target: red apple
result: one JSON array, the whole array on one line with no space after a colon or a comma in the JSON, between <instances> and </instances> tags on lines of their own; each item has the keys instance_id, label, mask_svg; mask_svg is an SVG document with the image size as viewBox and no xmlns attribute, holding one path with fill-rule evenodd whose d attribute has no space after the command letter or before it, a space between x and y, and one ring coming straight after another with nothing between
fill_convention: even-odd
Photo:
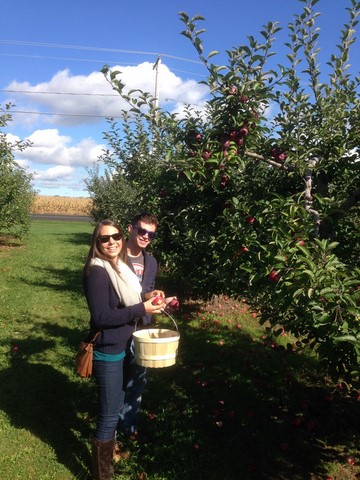
<instances>
[{"instance_id":1,"label":"red apple","mask_svg":"<svg viewBox=\"0 0 360 480\"><path fill-rule=\"evenodd\" d=\"M19 350L19 346L15 344L15 346L14 344L11 348L11 353L17 353Z\"/></svg>"},{"instance_id":2,"label":"red apple","mask_svg":"<svg viewBox=\"0 0 360 480\"><path fill-rule=\"evenodd\" d=\"M279 153L276 158L281 162L285 161L286 157L287 159L287 154L284 152L280 153Z\"/></svg>"},{"instance_id":3,"label":"red apple","mask_svg":"<svg viewBox=\"0 0 360 480\"><path fill-rule=\"evenodd\" d=\"M175 297L174 297L169 304L170 307L174 308L178 308L179 306L179 300Z\"/></svg>"},{"instance_id":4,"label":"red apple","mask_svg":"<svg viewBox=\"0 0 360 480\"><path fill-rule=\"evenodd\" d=\"M354 465L355 463L355 456L353 455L348 455L346 458L346 462L350 465Z\"/></svg>"},{"instance_id":5,"label":"red apple","mask_svg":"<svg viewBox=\"0 0 360 480\"><path fill-rule=\"evenodd\" d=\"M152 302L152 305L154 305L158 306L163 304L164 302L164 298L159 295L157 295Z\"/></svg>"},{"instance_id":6,"label":"red apple","mask_svg":"<svg viewBox=\"0 0 360 480\"><path fill-rule=\"evenodd\" d=\"M220 186L222 187L226 187L227 183L228 183L229 179L228 175L224 174L223 174L220 181Z\"/></svg>"},{"instance_id":7,"label":"red apple","mask_svg":"<svg viewBox=\"0 0 360 480\"><path fill-rule=\"evenodd\" d=\"M294 426L296 427L300 427L304 422L304 418L299 416L296 416L293 421Z\"/></svg>"},{"instance_id":8,"label":"red apple","mask_svg":"<svg viewBox=\"0 0 360 480\"><path fill-rule=\"evenodd\" d=\"M238 132L233 130L233 132L232 130L229 134L229 138L232 140L235 140L238 136Z\"/></svg>"},{"instance_id":9,"label":"red apple","mask_svg":"<svg viewBox=\"0 0 360 480\"><path fill-rule=\"evenodd\" d=\"M211 152L207 150L204 150L202 154L202 158L205 160L206 160L210 159L211 155Z\"/></svg>"},{"instance_id":10,"label":"red apple","mask_svg":"<svg viewBox=\"0 0 360 480\"><path fill-rule=\"evenodd\" d=\"M273 270L269 273L268 277L270 280L276 283L279 279L279 277L276 271L274 270Z\"/></svg>"},{"instance_id":11,"label":"red apple","mask_svg":"<svg viewBox=\"0 0 360 480\"><path fill-rule=\"evenodd\" d=\"M280 147L275 146L273 147L272 147L270 151L270 155L275 158L280 154L282 153L280 149L278 148Z\"/></svg>"}]
</instances>

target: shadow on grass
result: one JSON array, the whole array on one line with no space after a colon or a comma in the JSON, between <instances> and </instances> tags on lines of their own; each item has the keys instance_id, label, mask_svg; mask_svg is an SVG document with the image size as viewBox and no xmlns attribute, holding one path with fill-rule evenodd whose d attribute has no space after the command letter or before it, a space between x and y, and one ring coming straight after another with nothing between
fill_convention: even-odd
<instances>
[{"instance_id":1,"label":"shadow on grass","mask_svg":"<svg viewBox=\"0 0 360 480\"><path fill-rule=\"evenodd\" d=\"M52 268L42 267L36 267L36 273L38 280L33 277L20 277L17 279L26 285L62 292L67 292L71 296L83 295L82 280L82 275L78 269L60 268L50 267Z\"/></svg>"},{"instance_id":2,"label":"shadow on grass","mask_svg":"<svg viewBox=\"0 0 360 480\"><path fill-rule=\"evenodd\" d=\"M116 467L119 478L136 479L141 478L175 480L193 479L252 480L321 480L327 477L326 465L336 461L344 462L339 446L356 437L359 426L358 405L354 399L344 399L336 391L331 393L316 375L317 364L315 360L278 346L270 338L254 339L246 332L224 325L214 328L193 325L183 320L177 320L181 334L179 355L176 365L162 369L148 369L149 384L144 396L140 427L143 442L130 444L132 456ZM17 342L20 351L12 356L10 367L0 372L0 408L4 410L15 427L27 429L55 450L58 460L77 478L84 478L89 468L88 439L94 425L96 410L96 391L92 382L73 381L60 370L73 367L73 357L65 355L59 359L59 347L75 352L78 344L84 337L84 332L54 323L37 324L34 318L32 323L38 325L37 335L44 337ZM350 467L339 480L348 480L356 478ZM52 367L51 359L40 355L51 351L57 358L53 361L60 371ZM65 276L64 285L72 283L70 272L62 272ZM139 477L144 471L148 477Z\"/></svg>"},{"instance_id":3,"label":"shadow on grass","mask_svg":"<svg viewBox=\"0 0 360 480\"><path fill-rule=\"evenodd\" d=\"M315 362L299 354L256 341L242 332L225 332L218 338L183 323L180 327L181 333L180 354L176 365L163 369L149 369L149 384L144 396L141 429L144 434L144 444L139 444L133 461L139 474L143 471L151 478L182 480L186 478L235 480L240 479L289 480L322 479L327 476L326 463L343 460L335 447L344 437L351 438L351 432L355 436L359 422L356 415L356 403L350 401L339 416L341 408L335 399L329 400L327 388L313 384L307 372L316 370ZM221 344L219 338L224 338L226 343ZM348 479L352 478L353 473L349 471Z\"/></svg>"},{"instance_id":4,"label":"shadow on grass","mask_svg":"<svg viewBox=\"0 0 360 480\"><path fill-rule=\"evenodd\" d=\"M67 243L77 245L83 245L87 247L88 250L91 244L92 233L84 232L78 233L80 232L74 232L72 233L64 233L64 242Z\"/></svg>"},{"instance_id":5,"label":"shadow on grass","mask_svg":"<svg viewBox=\"0 0 360 480\"><path fill-rule=\"evenodd\" d=\"M42 361L42 352L55 349L55 341L36 338L35 340L29 339L16 342L16 352L12 353L10 367L0 371L0 407L6 414L14 427L27 430L53 449L59 462L72 472L74 478L86 478L89 470L90 460L86 442L91 432L87 421L82 420L78 413L82 410L88 411L93 395L90 383L72 383L67 376L51 366L51 359L48 365ZM21 452L23 445L14 445L12 451ZM39 362L30 360L31 356L39 358ZM82 432L80 436L74 432Z\"/></svg>"}]
</instances>

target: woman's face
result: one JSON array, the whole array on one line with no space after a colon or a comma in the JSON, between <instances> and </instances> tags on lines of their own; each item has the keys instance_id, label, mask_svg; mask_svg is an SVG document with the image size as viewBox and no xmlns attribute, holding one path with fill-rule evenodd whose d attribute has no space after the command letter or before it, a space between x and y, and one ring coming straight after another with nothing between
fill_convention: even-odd
<instances>
[{"instance_id":1,"label":"woman's face","mask_svg":"<svg viewBox=\"0 0 360 480\"><path fill-rule=\"evenodd\" d=\"M98 239L98 246L100 251L106 256L110 259L116 260L119 255L122 248L123 243L123 236L116 227L112 226L102 226L99 232Z\"/></svg>"}]
</instances>

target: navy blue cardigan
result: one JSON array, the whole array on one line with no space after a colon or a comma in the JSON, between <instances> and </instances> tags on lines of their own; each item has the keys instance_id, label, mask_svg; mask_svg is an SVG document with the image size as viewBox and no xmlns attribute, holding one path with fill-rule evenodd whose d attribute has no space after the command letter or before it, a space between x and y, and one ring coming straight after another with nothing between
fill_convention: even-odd
<instances>
[{"instance_id":1,"label":"navy blue cardigan","mask_svg":"<svg viewBox=\"0 0 360 480\"><path fill-rule=\"evenodd\" d=\"M149 323L151 320L151 316L146 316L144 305L140 303L132 306L126 307L121 304L108 275L105 269L99 266L92 266L85 281L85 294L90 312L90 337L94 336L95 332L101 331L101 333L97 338L94 349L100 352L108 354L118 354L125 350L134 331L136 322L143 323ZM144 275L142 285L142 296L144 300L144 294L154 289L157 266L156 259L144 251Z\"/></svg>"}]
</instances>

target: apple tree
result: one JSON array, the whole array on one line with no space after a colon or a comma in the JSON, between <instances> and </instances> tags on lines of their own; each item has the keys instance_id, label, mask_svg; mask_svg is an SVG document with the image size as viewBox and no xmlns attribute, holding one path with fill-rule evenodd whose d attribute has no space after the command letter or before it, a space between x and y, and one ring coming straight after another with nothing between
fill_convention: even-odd
<instances>
[{"instance_id":1,"label":"apple tree","mask_svg":"<svg viewBox=\"0 0 360 480\"><path fill-rule=\"evenodd\" d=\"M168 151L174 143L174 137L177 126L174 115L162 115L161 119L157 121L157 109L155 99L145 92L134 90L125 93L124 89L125 85L117 78L121 72L111 71L106 65L102 71L106 79L123 98L129 107L121 112L122 119L120 123L114 119L109 119L109 130L103 134L109 146L99 159L99 163L105 166L104 174L100 172L98 163L89 173L89 177L86 182L88 191L93 200L93 209L92 214L95 219L100 219L106 216L117 219L125 225L136 212L146 209L160 215L158 198L164 196L162 173L166 170L165 165L168 160Z\"/></svg>"},{"instance_id":2,"label":"apple tree","mask_svg":"<svg viewBox=\"0 0 360 480\"><path fill-rule=\"evenodd\" d=\"M25 142L19 141L11 143L3 129L8 125L11 120L11 116L8 112L10 105L6 105L4 109L0 108L0 233L6 232L20 237L26 234L29 228L30 222L30 210L35 193L32 186L32 176L25 170L15 162L13 150L22 150L30 145Z\"/></svg>"},{"instance_id":3,"label":"apple tree","mask_svg":"<svg viewBox=\"0 0 360 480\"><path fill-rule=\"evenodd\" d=\"M270 66L274 39L279 27L276 23L268 23L261 32L261 42L250 36L248 44L228 52L229 62L226 66L212 64L216 51L204 57L201 37L203 30L197 30L196 23L203 19L180 14L187 28L183 33L192 42L209 73L207 82L211 90L207 126L196 133L199 143L189 145L189 137L185 135L182 163L189 181L205 190L211 188L218 199L222 189L228 190L225 207L214 223L220 228L220 233L211 232L212 263L216 265L216 276L231 293L238 294L245 278L253 305L272 326L283 325L317 350L323 360L340 375L353 374L357 377L360 358L359 300L359 228L360 168L358 146L360 128L359 105L359 78L350 74L349 56L360 11L360 3L352 0L349 9L349 20L342 30L337 55L331 55L327 80L317 62L319 31L315 24L319 13L314 10L317 0L308 0L301 14L290 23L287 62L276 68Z\"/></svg>"},{"instance_id":4,"label":"apple tree","mask_svg":"<svg viewBox=\"0 0 360 480\"><path fill-rule=\"evenodd\" d=\"M245 288L264 321L269 321L272 326L283 325L317 350L323 360L339 374L358 377L360 357L359 300L359 234L360 169L359 150L360 118L359 113L359 77L350 73L350 52L360 11L360 2L350 0L349 20L342 30L337 54L332 55L328 63L328 79L320 69L318 62L320 32L315 22L319 14L314 8L319 0L305 0L303 11L290 23L287 62L277 67L272 66L273 45L279 25L269 22L260 33L261 41L249 36L248 43L228 52L228 65L212 64L216 51L204 56L201 36L205 30L196 28L201 17L190 18L184 12L180 15L187 29L182 33L190 39L209 73L207 83L211 92L205 123L193 132L184 132L182 156L179 160L189 181L208 195L208 189L214 192L213 199L222 199L224 208L213 220L214 229L206 229L212 273L225 290L235 295Z\"/></svg>"},{"instance_id":5,"label":"apple tree","mask_svg":"<svg viewBox=\"0 0 360 480\"><path fill-rule=\"evenodd\" d=\"M183 33L193 44L208 74L204 83L209 87L209 99L204 110L199 112L189 106L181 119L162 110L154 111L154 98L142 92L125 92L118 72L103 71L109 82L131 105L131 127L122 134L111 132L110 143L115 154L113 169L126 181L136 182L141 201L156 211L161 221L161 241L158 246L165 265L209 294L223 292L236 296L246 295L264 322L268 322L276 333L284 328L315 349L326 366L336 375L354 381L359 375L360 349L359 307L360 297L360 241L359 76L351 72L350 54L355 42L355 31L360 11L360 2L348 0L348 21L341 31L337 54L332 54L323 72L318 62L320 34L316 24L319 13L314 9L319 0L300 0L304 7L288 26L287 56L280 60L273 49L280 26L274 21L265 25L257 38L250 36L246 43L227 52L228 60L219 66L214 61L218 52L204 53L202 37L206 30L196 25L204 20L200 15L192 18L182 11L180 17L185 26ZM150 149L151 142L136 135L140 130L156 143L156 149ZM163 192L156 200L146 196L149 188L151 192Z\"/></svg>"}]
</instances>

